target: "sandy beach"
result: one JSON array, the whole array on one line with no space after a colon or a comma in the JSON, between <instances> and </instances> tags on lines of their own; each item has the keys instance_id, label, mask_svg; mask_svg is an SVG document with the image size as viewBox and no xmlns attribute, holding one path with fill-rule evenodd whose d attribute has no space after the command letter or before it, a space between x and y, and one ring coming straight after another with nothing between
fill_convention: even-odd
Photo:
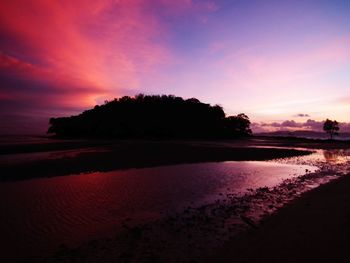
<instances>
[{"instance_id":1,"label":"sandy beach","mask_svg":"<svg viewBox=\"0 0 350 263\"><path fill-rule=\"evenodd\" d=\"M252 229L237 237L228 243L221 249L215 252L207 262L349 262L349 254L348 245L350 241L350 174L324 185L306 193L271 216L262 221L257 229Z\"/></svg>"}]
</instances>

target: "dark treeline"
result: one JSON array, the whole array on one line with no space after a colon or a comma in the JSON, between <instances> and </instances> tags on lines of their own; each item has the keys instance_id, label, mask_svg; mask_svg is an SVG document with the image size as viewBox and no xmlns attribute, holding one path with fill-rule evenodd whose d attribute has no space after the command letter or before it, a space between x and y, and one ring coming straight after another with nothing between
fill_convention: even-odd
<instances>
[{"instance_id":1,"label":"dark treeline","mask_svg":"<svg viewBox=\"0 0 350 263\"><path fill-rule=\"evenodd\" d=\"M251 134L249 118L244 114L226 117L222 107L218 105L213 106L201 102L197 99L193 98L185 100L180 97L176 97L172 95L150 96L140 94L133 97L125 96L121 98L110 101L106 101L104 105L97 106L76 116L56 118L51 118L48 133L52 133L58 136L73 137L104 137L127 138L229 138L246 136Z\"/></svg>"}]
</instances>

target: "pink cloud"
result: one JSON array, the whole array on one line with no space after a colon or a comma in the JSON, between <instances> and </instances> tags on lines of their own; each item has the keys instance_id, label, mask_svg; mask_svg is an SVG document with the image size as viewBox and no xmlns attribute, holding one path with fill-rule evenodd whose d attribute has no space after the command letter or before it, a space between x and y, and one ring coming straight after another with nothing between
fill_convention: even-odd
<instances>
[{"instance_id":1,"label":"pink cloud","mask_svg":"<svg viewBox=\"0 0 350 263\"><path fill-rule=\"evenodd\" d=\"M8 101L18 101L25 100L29 102L33 101L34 105L44 105L48 108L54 101L56 107L61 106L68 107L77 107L77 104L81 106L79 98L84 99L84 94L97 94L101 92L99 88L91 85L78 79L74 78L63 72L56 71L51 68L43 68L4 54L0 54L0 74L2 81L1 86L0 97L3 101L5 99Z\"/></svg>"},{"instance_id":2,"label":"pink cloud","mask_svg":"<svg viewBox=\"0 0 350 263\"><path fill-rule=\"evenodd\" d=\"M39 0L27 2L22 0L0 1L0 31L5 32L6 36L15 40L17 45L21 42L24 46L17 52L19 57L30 53L30 60L40 61L40 66L70 77L78 82L83 82L101 89L101 95L118 95L118 88L124 88L135 89L140 86L140 75L155 71L165 65L169 64L175 59L167 46L168 30L159 16L162 12L168 15L177 15L183 12L190 12L195 13L216 11L217 7L213 1L203 1L181 0L177 1L167 0L144 1L140 0L117 1L105 0L53 1Z\"/></svg>"},{"instance_id":3,"label":"pink cloud","mask_svg":"<svg viewBox=\"0 0 350 263\"><path fill-rule=\"evenodd\" d=\"M42 0L32 1L28 6L25 1L13 0L15 1L2 1L0 14L1 28L7 35L25 43L25 48L20 51L20 56L30 51L33 59L40 62L36 67L41 67L43 71L54 71L75 80L75 87L82 83L99 88L102 96L107 92L113 95L118 95L118 88L123 87L135 88L138 84L138 75L140 71L152 70L153 66L161 65L171 59L171 55L165 46L153 39L166 34L166 30L152 13L146 13L144 2L135 0L129 1L49 1ZM23 61L22 66L27 62Z\"/></svg>"}]
</instances>

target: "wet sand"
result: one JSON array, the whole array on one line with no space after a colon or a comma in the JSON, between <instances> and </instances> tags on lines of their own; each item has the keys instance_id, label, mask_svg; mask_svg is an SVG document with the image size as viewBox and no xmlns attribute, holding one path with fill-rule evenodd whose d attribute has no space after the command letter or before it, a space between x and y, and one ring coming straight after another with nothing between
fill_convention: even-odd
<instances>
[{"instance_id":1,"label":"wet sand","mask_svg":"<svg viewBox=\"0 0 350 263\"><path fill-rule=\"evenodd\" d=\"M222 248L216 251L207 262L324 262L350 262L350 256L349 248L350 240L350 173L334 181L324 185L304 194L301 198L295 200L280 210L275 214L262 221L257 229L252 229L236 237Z\"/></svg>"}]
</instances>

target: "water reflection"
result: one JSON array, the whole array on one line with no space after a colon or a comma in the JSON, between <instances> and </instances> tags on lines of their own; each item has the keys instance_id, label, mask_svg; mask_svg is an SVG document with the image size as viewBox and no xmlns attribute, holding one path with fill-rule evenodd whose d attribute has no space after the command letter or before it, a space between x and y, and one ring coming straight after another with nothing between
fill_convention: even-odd
<instances>
[{"instance_id":1,"label":"water reflection","mask_svg":"<svg viewBox=\"0 0 350 263\"><path fill-rule=\"evenodd\" d=\"M323 155L327 163L343 163L348 161L349 159L350 151L346 149L333 149L331 150L323 150Z\"/></svg>"}]
</instances>

